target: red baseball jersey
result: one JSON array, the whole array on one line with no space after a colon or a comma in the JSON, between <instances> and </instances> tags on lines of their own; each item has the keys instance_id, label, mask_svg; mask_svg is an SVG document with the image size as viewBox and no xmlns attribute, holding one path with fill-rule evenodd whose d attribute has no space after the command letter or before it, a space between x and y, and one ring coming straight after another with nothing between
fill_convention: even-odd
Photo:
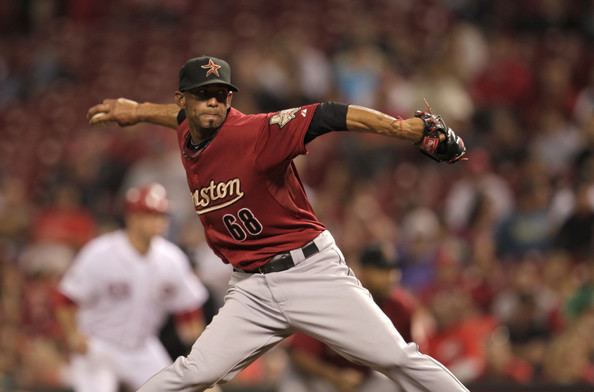
<instances>
[{"instance_id":1,"label":"red baseball jersey","mask_svg":"<svg viewBox=\"0 0 594 392\"><path fill-rule=\"evenodd\" d=\"M245 270L250 270L264 264L276 254L301 247L326 229L317 219L309 202L292 160L296 156L306 153L304 138L318 103L273 113L246 115L231 107L225 121L212 141L202 149L194 150L189 145L190 132L187 118L178 126L178 138L182 159L196 212L201 219L209 245L223 261Z\"/></svg>"}]
</instances>

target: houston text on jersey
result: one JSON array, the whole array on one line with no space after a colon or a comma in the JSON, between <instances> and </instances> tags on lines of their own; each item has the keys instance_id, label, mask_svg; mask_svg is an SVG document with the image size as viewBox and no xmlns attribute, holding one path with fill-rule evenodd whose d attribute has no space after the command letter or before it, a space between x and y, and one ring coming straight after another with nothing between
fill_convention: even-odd
<instances>
[{"instance_id":1,"label":"houston text on jersey","mask_svg":"<svg viewBox=\"0 0 594 392\"><path fill-rule=\"evenodd\" d=\"M196 208L197 214L202 214L222 208L226 207L240 200L245 195L241 189L241 183L239 178L234 178L229 180L216 183L212 179L208 186L199 188L193 192L192 199Z\"/></svg>"}]
</instances>

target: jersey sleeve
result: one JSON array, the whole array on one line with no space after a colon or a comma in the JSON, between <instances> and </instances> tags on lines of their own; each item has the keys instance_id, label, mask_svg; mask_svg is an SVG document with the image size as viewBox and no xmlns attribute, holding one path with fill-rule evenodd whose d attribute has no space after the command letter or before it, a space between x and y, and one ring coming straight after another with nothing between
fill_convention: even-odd
<instances>
[{"instance_id":1,"label":"jersey sleeve","mask_svg":"<svg viewBox=\"0 0 594 392\"><path fill-rule=\"evenodd\" d=\"M80 305L91 301L94 297L98 289L97 283L100 275L97 261L101 259L94 250L83 248L74 260L72 265L62 278L58 287L60 292L73 301Z\"/></svg>"},{"instance_id":2,"label":"jersey sleeve","mask_svg":"<svg viewBox=\"0 0 594 392\"><path fill-rule=\"evenodd\" d=\"M175 313L183 312L196 309L202 306L207 299L208 293L206 289L192 270L189 261L183 252L179 251L175 253L174 261L171 269L172 277L172 281L176 282L176 286L175 295L168 299L167 307L170 312Z\"/></svg>"},{"instance_id":3,"label":"jersey sleeve","mask_svg":"<svg viewBox=\"0 0 594 392\"><path fill-rule=\"evenodd\" d=\"M264 170L289 161L301 154L306 154L305 137L315 111L319 104L313 104L272 113L267 114L266 122L258 138L256 151L257 153L257 165L259 169Z\"/></svg>"}]
</instances>

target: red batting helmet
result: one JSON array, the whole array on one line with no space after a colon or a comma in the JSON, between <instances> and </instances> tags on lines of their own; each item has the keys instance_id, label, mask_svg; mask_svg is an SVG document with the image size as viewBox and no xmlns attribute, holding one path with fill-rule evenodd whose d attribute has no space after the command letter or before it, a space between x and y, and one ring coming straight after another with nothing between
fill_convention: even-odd
<instances>
[{"instance_id":1,"label":"red batting helmet","mask_svg":"<svg viewBox=\"0 0 594 392\"><path fill-rule=\"evenodd\" d=\"M125 199L126 212L144 212L166 214L169 210L169 202L167 198L167 194L165 189L160 183L152 183L145 185L131 188L127 191Z\"/></svg>"}]
</instances>

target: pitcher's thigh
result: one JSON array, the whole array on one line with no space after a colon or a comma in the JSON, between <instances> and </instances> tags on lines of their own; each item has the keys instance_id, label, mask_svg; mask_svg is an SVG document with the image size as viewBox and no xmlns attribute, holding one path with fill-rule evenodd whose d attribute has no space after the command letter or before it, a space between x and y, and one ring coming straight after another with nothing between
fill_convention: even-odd
<instances>
[{"instance_id":1,"label":"pitcher's thigh","mask_svg":"<svg viewBox=\"0 0 594 392\"><path fill-rule=\"evenodd\" d=\"M303 291L302 297L292 303L290 311L293 325L298 329L317 338L348 358L375 368L382 368L394 366L404 359L406 343L389 319L375 303L366 289L361 286L357 279L352 276L342 276L339 268L332 279L310 283Z\"/></svg>"},{"instance_id":2,"label":"pitcher's thigh","mask_svg":"<svg viewBox=\"0 0 594 392\"><path fill-rule=\"evenodd\" d=\"M389 319L370 297L365 289L356 287L350 287L343 292L340 301L344 301L344 307L331 309L328 316L335 324L329 327L318 328L316 333L320 335L324 341L340 353L348 358L375 368L384 368L396 366L405 361L406 353L405 348L407 344Z\"/></svg>"}]
</instances>

